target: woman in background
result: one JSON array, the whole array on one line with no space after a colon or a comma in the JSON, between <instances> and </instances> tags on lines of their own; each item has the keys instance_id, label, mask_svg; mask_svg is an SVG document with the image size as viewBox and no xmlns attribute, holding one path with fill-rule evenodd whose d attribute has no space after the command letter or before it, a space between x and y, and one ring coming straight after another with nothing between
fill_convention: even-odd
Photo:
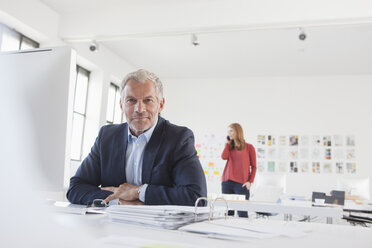
<instances>
[{"instance_id":1,"label":"woman in background","mask_svg":"<svg viewBox=\"0 0 372 248\"><path fill-rule=\"evenodd\" d=\"M242 128L239 123L234 123L228 126L228 134L226 144L221 156L223 160L227 160L222 177L222 193L227 194L240 194L245 195L246 200L248 200L250 196L250 187L254 180L256 172L256 154L255 149L252 145L245 142ZM239 217L248 217L248 213L245 211L238 211Z\"/></svg>"}]
</instances>

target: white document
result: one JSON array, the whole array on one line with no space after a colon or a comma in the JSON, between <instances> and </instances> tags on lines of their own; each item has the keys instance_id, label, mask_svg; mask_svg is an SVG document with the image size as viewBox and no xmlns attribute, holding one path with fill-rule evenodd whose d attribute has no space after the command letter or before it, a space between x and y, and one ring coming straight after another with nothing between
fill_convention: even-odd
<instances>
[{"instance_id":1,"label":"white document","mask_svg":"<svg viewBox=\"0 0 372 248\"><path fill-rule=\"evenodd\" d=\"M182 231L194 232L198 233L205 234L211 237L229 239L243 239L256 238L260 239L265 238L269 238L281 236L284 236L292 238L302 237L307 235L307 231L286 222L276 221L250 221L245 219L237 218L225 220L204 221L204 222L190 224L185 226L178 229Z\"/></svg>"},{"instance_id":2,"label":"white document","mask_svg":"<svg viewBox=\"0 0 372 248\"><path fill-rule=\"evenodd\" d=\"M105 212L105 210L100 208L94 208L88 207L85 205L72 204L68 202L56 201L52 206L52 211L65 213L74 214L78 214L82 215L89 214L104 214Z\"/></svg>"}]
</instances>

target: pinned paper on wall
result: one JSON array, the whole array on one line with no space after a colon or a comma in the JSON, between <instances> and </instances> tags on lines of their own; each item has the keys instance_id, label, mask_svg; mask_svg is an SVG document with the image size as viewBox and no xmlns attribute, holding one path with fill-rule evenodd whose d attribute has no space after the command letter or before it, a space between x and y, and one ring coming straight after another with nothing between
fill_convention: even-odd
<instances>
[{"instance_id":1,"label":"pinned paper on wall","mask_svg":"<svg viewBox=\"0 0 372 248\"><path fill-rule=\"evenodd\" d=\"M287 138L288 140L287 136L279 136L279 146L287 146L288 145Z\"/></svg>"},{"instance_id":2,"label":"pinned paper on wall","mask_svg":"<svg viewBox=\"0 0 372 248\"><path fill-rule=\"evenodd\" d=\"M287 160L288 158L288 149L285 147L280 147L278 150L279 155L278 156L279 159L282 160Z\"/></svg>"},{"instance_id":3,"label":"pinned paper on wall","mask_svg":"<svg viewBox=\"0 0 372 248\"><path fill-rule=\"evenodd\" d=\"M332 150L333 154L333 159L338 160L343 160L345 157L345 150L341 148L336 148Z\"/></svg>"},{"instance_id":4,"label":"pinned paper on wall","mask_svg":"<svg viewBox=\"0 0 372 248\"><path fill-rule=\"evenodd\" d=\"M346 146L355 146L355 137L352 135L348 135L346 138Z\"/></svg>"},{"instance_id":5,"label":"pinned paper on wall","mask_svg":"<svg viewBox=\"0 0 372 248\"><path fill-rule=\"evenodd\" d=\"M323 172L328 174L332 173L332 164L328 162L325 162L323 165Z\"/></svg>"},{"instance_id":6,"label":"pinned paper on wall","mask_svg":"<svg viewBox=\"0 0 372 248\"><path fill-rule=\"evenodd\" d=\"M207 134L204 134L201 139L197 142L195 146L198 156L203 168L207 181L212 182L217 182L221 181L221 176L226 163L226 161L221 159L221 155L223 150L225 146L225 142L226 138L225 134L218 134L211 133Z\"/></svg>"},{"instance_id":7,"label":"pinned paper on wall","mask_svg":"<svg viewBox=\"0 0 372 248\"><path fill-rule=\"evenodd\" d=\"M356 163L352 162L347 162L349 163L346 163L347 172L351 174L355 174L356 172Z\"/></svg>"},{"instance_id":8,"label":"pinned paper on wall","mask_svg":"<svg viewBox=\"0 0 372 248\"><path fill-rule=\"evenodd\" d=\"M264 135L258 135L257 138L257 144L260 145L265 145L266 143L266 136Z\"/></svg>"},{"instance_id":9,"label":"pinned paper on wall","mask_svg":"<svg viewBox=\"0 0 372 248\"><path fill-rule=\"evenodd\" d=\"M280 161L279 164L279 172L285 173L286 171L287 173L287 166L288 162L284 161Z\"/></svg>"},{"instance_id":10,"label":"pinned paper on wall","mask_svg":"<svg viewBox=\"0 0 372 248\"><path fill-rule=\"evenodd\" d=\"M337 146L343 146L343 136L339 135L334 135L334 145Z\"/></svg>"},{"instance_id":11,"label":"pinned paper on wall","mask_svg":"<svg viewBox=\"0 0 372 248\"><path fill-rule=\"evenodd\" d=\"M296 147L293 147L289 148L289 159L292 160L296 160L298 157L298 148Z\"/></svg>"},{"instance_id":12,"label":"pinned paper on wall","mask_svg":"<svg viewBox=\"0 0 372 248\"><path fill-rule=\"evenodd\" d=\"M265 170L264 161L258 161L257 164L257 168L258 172L264 172Z\"/></svg>"},{"instance_id":13,"label":"pinned paper on wall","mask_svg":"<svg viewBox=\"0 0 372 248\"><path fill-rule=\"evenodd\" d=\"M357 170L356 154L355 143L355 135L283 135L262 134L257 135L259 143L257 150L257 157L258 161L263 161L268 160L277 165L274 171L268 165L264 170L268 172L312 173L337 174L347 173L351 174L355 174ZM267 141L265 146L263 140L267 136ZM273 143L273 140L278 141Z\"/></svg>"},{"instance_id":14,"label":"pinned paper on wall","mask_svg":"<svg viewBox=\"0 0 372 248\"><path fill-rule=\"evenodd\" d=\"M321 145L321 141L320 136L312 136L312 146L320 146Z\"/></svg>"},{"instance_id":15,"label":"pinned paper on wall","mask_svg":"<svg viewBox=\"0 0 372 248\"><path fill-rule=\"evenodd\" d=\"M309 144L309 137L307 136L300 136L299 139L299 145L302 146L308 146Z\"/></svg>"},{"instance_id":16,"label":"pinned paper on wall","mask_svg":"<svg viewBox=\"0 0 372 248\"><path fill-rule=\"evenodd\" d=\"M324 136L323 139L323 146L331 146L332 144L331 140L331 136Z\"/></svg>"},{"instance_id":17,"label":"pinned paper on wall","mask_svg":"<svg viewBox=\"0 0 372 248\"><path fill-rule=\"evenodd\" d=\"M339 174L343 174L344 172L344 163L342 162L336 162L335 166L336 168L336 173Z\"/></svg>"},{"instance_id":18,"label":"pinned paper on wall","mask_svg":"<svg viewBox=\"0 0 372 248\"><path fill-rule=\"evenodd\" d=\"M277 149L275 148L268 148L267 153L267 158L270 159L276 159L277 155Z\"/></svg>"},{"instance_id":19,"label":"pinned paper on wall","mask_svg":"<svg viewBox=\"0 0 372 248\"><path fill-rule=\"evenodd\" d=\"M347 149L346 152L346 156L348 160L354 160L355 158L355 150L353 149Z\"/></svg>"},{"instance_id":20,"label":"pinned paper on wall","mask_svg":"<svg viewBox=\"0 0 372 248\"><path fill-rule=\"evenodd\" d=\"M320 155L320 149L318 148L313 148L312 153L312 159L315 160L319 160L321 156Z\"/></svg>"},{"instance_id":21,"label":"pinned paper on wall","mask_svg":"<svg viewBox=\"0 0 372 248\"><path fill-rule=\"evenodd\" d=\"M266 171L271 172L275 172L275 162L273 161L268 161L268 170Z\"/></svg>"},{"instance_id":22,"label":"pinned paper on wall","mask_svg":"<svg viewBox=\"0 0 372 248\"><path fill-rule=\"evenodd\" d=\"M315 173L320 173L320 162L313 162L312 165L312 172Z\"/></svg>"},{"instance_id":23,"label":"pinned paper on wall","mask_svg":"<svg viewBox=\"0 0 372 248\"><path fill-rule=\"evenodd\" d=\"M298 144L298 136L296 135L292 135L294 136L289 136L289 145L292 146L297 146Z\"/></svg>"},{"instance_id":24,"label":"pinned paper on wall","mask_svg":"<svg viewBox=\"0 0 372 248\"><path fill-rule=\"evenodd\" d=\"M332 159L331 150L330 148L326 148L325 151L325 159L330 160Z\"/></svg>"},{"instance_id":25,"label":"pinned paper on wall","mask_svg":"<svg viewBox=\"0 0 372 248\"><path fill-rule=\"evenodd\" d=\"M309 149L307 148L300 148L299 153L299 158L302 159L308 159L309 157Z\"/></svg>"},{"instance_id":26,"label":"pinned paper on wall","mask_svg":"<svg viewBox=\"0 0 372 248\"><path fill-rule=\"evenodd\" d=\"M306 162L301 162L300 165L300 171L303 173L308 173L309 171L309 164L306 160Z\"/></svg>"},{"instance_id":27,"label":"pinned paper on wall","mask_svg":"<svg viewBox=\"0 0 372 248\"><path fill-rule=\"evenodd\" d=\"M266 156L265 157L266 150L262 148L257 148L256 153L257 158L265 158Z\"/></svg>"},{"instance_id":28,"label":"pinned paper on wall","mask_svg":"<svg viewBox=\"0 0 372 248\"><path fill-rule=\"evenodd\" d=\"M297 162L292 162L294 161L290 162L290 172L293 173L298 173L298 169Z\"/></svg>"},{"instance_id":29,"label":"pinned paper on wall","mask_svg":"<svg viewBox=\"0 0 372 248\"><path fill-rule=\"evenodd\" d=\"M268 137L267 142L268 146L275 146L276 144L276 137L271 135L266 136Z\"/></svg>"}]
</instances>

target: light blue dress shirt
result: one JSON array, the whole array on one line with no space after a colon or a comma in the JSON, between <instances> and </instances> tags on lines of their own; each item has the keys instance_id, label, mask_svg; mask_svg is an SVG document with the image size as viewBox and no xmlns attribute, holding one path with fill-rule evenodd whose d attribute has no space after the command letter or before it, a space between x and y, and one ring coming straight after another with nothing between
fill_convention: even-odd
<instances>
[{"instance_id":1,"label":"light blue dress shirt","mask_svg":"<svg viewBox=\"0 0 372 248\"><path fill-rule=\"evenodd\" d=\"M126 154L126 177L127 183L135 185L142 185L142 168L144 153L146 146L150 139L155 128L157 124L158 119L155 124L148 130L137 137L132 135L128 124L128 142ZM143 184L140 190L139 196L139 200L143 202L145 201L145 194L148 184ZM117 198L110 201L109 205L116 205L120 202Z\"/></svg>"},{"instance_id":2,"label":"light blue dress shirt","mask_svg":"<svg viewBox=\"0 0 372 248\"><path fill-rule=\"evenodd\" d=\"M142 185L142 168L144 153L145 148L151 137L157 123L157 122L148 130L137 137L131 134L128 124L128 142L126 154L126 178L128 183L135 185ZM139 198L143 203L145 199L145 194L147 186L145 183L140 190Z\"/></svg>"}]
</instances>

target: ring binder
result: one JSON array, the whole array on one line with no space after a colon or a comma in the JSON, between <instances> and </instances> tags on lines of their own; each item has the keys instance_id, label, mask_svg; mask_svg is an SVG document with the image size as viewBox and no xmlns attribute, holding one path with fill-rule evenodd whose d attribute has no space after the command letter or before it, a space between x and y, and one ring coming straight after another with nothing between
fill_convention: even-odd
<instances>
[{"instance_id":1,"label":"ring binder","mask_svg":"<svg viewBox=\"0 0 372 248\"><path fill-rule=\"evenodd\" d=\"M195 205L195 209L194 214L195 216L194 221L197 222L197 214L198 204L200 200L204 200L207 201L207 205L209 205L209 214L208 221L214 220L213 219L214 209L214 205L217 200L222 200L225 202L226 208L225 215L225 219L227 219L228 213L228 204L226 200L227 199L221 198L223 197L218 197L214 199L212 203L210 203L210 199L209 199L206 197L200 197L196 200Z\"/></svg>"}]
</instances>

